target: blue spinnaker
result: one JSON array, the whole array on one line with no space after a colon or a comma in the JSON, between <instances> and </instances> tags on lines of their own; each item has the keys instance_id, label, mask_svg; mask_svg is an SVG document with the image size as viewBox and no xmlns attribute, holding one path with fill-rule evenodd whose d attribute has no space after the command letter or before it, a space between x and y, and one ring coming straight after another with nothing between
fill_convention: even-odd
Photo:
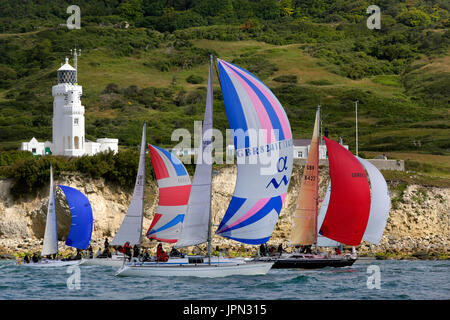
<instances>
[{"instance_id":1,"label":"blue spinnaker","mask_svg":"<svg viewBox=\"0 0 450 320\"><path fill-rule=\"evenodd\" d=\"M71 214L71 226L69 234L66 241L66 245L84 250L88 248L89 246L93 228L93 217L90 203L87 197L81 192L76 189L66 186L58 185L63 191L67 199Z\"/></svg>"}]
</instances>

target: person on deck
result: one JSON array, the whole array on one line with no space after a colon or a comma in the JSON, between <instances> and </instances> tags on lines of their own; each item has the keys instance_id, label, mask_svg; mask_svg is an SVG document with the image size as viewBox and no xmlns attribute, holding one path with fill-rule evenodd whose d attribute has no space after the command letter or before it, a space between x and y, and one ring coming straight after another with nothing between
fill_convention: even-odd
<instances>
[{"instance_id":1,"label":"person on deck","mask_svg":"<svg viewBox=\"0 0 450 320\"><path fill-rule=\"evenodd\" d=\"M134 257L138 258L140 254L140 250L138 246L135 244L133 247L133 257Z\"/></svg>"},{"instance_id":2,"label":"person on deck","mask_svg":"<svg viewBox=\"0 0 450 320\"><path fill-rule=\"evenodd\" d=\"M111 258L112 256L112 254L111 254L109 246L106 248L105 249L103 253L106 257Z\"/></svg>"},{"instance_id":3,"label":"person on deck","mask_svg":"<svg viewBox=\"0 0 450 320\"><path fill-rule=\"evenodd\" d=\"M142 261L144 262L147 261L151 261L151 259L147 249L146 248L142 257Z\"/></svg>"},{"instance_id":4,"label":"person on deck","mask_svg":"<svg viewBox=\"0 0 450 320\"><path fill-rule=\"evenodd\" d=\"M167 262L169 257L167 253L163 250L162 245L160 242L157 247L157 261L162 262Z\"/></svg>"},{"instance_id":5,"label":"person on deck","mask_svg":"<svg viewBox=\"0 0 450 320\"><path fill-rule=\"evenodd\" d=\"M336 255L341 255L342 253L340 249L338 248L340 247L336 247L335 252Z\"/></svg>"},{"instance_id":6,"label":"person on deck","mask_svg":"<svg viewBox=\"0 0 450 320\"><path fill-rule=\"evenodd\" d=\"M264 244L261 244L260 247L260 255L262 256L266 256L266 248Z\"/></svg>"},{"instance_id":7,"label":"person on deck","mask_svg":"<svg viewBox=\"0 0 450 320\"><path fill-rule=\"evenodd\" d=\"M81 254L81 250L77 248L76 251L77 251L76 255L73 260L80 260L82 258Z\"/></svg>"},{"instance_id":8,"label":"person on deck","mask_svg":"<svg viewBox=\"0 0 450 320\"><path fill-rule=\"evenodd\" d=\"M171 257L180 257L182 256L180 251L178 250L174 247L173 246L169 255Z\"/></svg>"},{"instance_id":9,"label":"person on deck","mask_svg":"<svg viewBox=\"0 0 450 320\"><path fill-rule=\"evenodd\" d=\"M278 254L281 256L283 252L283 247L281 243L280 243L277 250Z\"/></svg>"},{"instance_id":10,"label":"person on deck","mask_svg":"<svg viewBox=\"0 0 450 320\"><path fill-rule=\"evenodd\" d=\"M105 250L109 249L109 243L108 238L105 238L104 247L106 248L103 250L107 251Z\"/></svg>"},{"instance_id":11,"label":"person on deck","mask_svg":"<svg viewBox=\"0 0 450 320\"><path fill-rule=\"evenodd\" d=\"M131 261L131 250L130 243L128 240L124 245L121 251L123 253L127 256L128 256L128 260Z\"/></svg>"}]
</instances>

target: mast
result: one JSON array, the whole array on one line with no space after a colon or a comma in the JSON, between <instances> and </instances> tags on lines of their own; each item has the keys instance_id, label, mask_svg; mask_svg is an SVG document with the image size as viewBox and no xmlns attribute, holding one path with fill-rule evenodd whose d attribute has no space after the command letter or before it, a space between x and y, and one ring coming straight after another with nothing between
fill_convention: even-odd
<instances>
[{"instance_id":1,"label":"mast","mask_svg":"<svg viewBox=\"0 0 450 320\"><path fill-rule=\"evenodd\" d=\"M144 160L143 171L143 187L141 201L142 204L141 209L140 231L139 236L139 246L141 245L142 241L142 232L143 220L145 213L145 204L144 206L145 200L145 192L146 176L145 169L146 163L145 156L146 158L146 153L144 150L144 157L143 155ZM144 120L143 131L144 131L143 136L145 137L145 141L142 145L142 141L141 143L141 147L145 147L144 148L145 151L146 141L146 123ZM140 162L142 156L140 154ZM80 53L81 55L81 51L80 49Z\"/></svg>"},{"instance_id":2,"label":"mast","mask_svg":"<svg viewBox=\"0 0 450 320\"><path fill-rule=\"evenodd\" d=\"M356 156L358 156L358 113L357 115L358 107L358 100L356 100L355 103L355 114L356 130Z\"/></svg>"},{"instance_id":3,"label":"mast","mask_svg":"<svg viewBox=\"0 0 450 320\"><path fill-rule=\"evenodd\" d=\"M317 229L318 221L318 199L319 201L318 192L318 184L319 177L318 166L320 157L318 153L317 164L317 177L316 181L315 206L315 252L317 255L318 249L318 244L317 246L318 240L318 227ZM320 130L319 131L321 121L320 114L320 103L317 108L317 114L318 122L317 135L319 134ZM321 138L319 138L319 141L321 141ZM319 146L316 147L319 149Z\"/></svg>"},{"instance_id":4,"label":"mast","mask_svg":"<svg viewBox=\"0 0 450 320\"><path fill-rule=\"evenodd\" d=\"M211 262L211 256L212 228L212 224L211 203L209 209L208 230L207 242L208 246L208 263L210 266ZM210 90L208 90L207 99L210 103L211 107L211 117L210 115L211 122L211 126L212 124L212 113L213 97L212 93L213 79L212 80L213 57L214 56L210 55L210 73L211 77L209 77L209 81L208 85ZM212 139L209 140L210 149L209 149L211 157L210 156L211 164L211 172L212 170L212 152L211 147ZM209 195L210 199L210 203L212 201L212 197L211 192L212 192L212 188L211 186ZM212 183L212 174L211 176L211 185ZM202 139L202 145L203 143L203 137Z\"/></svg>"},{"instance_id":5,"label":"mast","mask_svg":"<svg viewBox=\"0 0 450 320\"><path fill-rule=\"evenodd\" d=\"M355 129L356 139L356 157L358 157L358 112L357 114L358 108L358 100L356 100L355 103L355 123L356 131ZM352 246L352 253L354 253L356 251L355 246Z\"/></svg>"}]
</instances>

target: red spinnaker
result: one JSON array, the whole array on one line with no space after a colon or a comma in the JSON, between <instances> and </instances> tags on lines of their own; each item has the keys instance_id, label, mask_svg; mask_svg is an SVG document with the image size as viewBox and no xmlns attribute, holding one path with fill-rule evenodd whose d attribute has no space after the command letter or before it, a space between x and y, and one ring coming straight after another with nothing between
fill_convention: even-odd
<instances>
[{"instance_id":1,"label":"red spinnaker","mask_svg":"<svg viewBox=\"0 0 450 320\"><path fill-rule=\"evenodd\" d=\"M360 244L367 225L370 211L370 190L369 183L364 168L353 154L335 141L325 138L329 160L331 183L331 194L328 209L319 233L324 236L347 245L356 246Z\"/></svg>"}]
</instances>

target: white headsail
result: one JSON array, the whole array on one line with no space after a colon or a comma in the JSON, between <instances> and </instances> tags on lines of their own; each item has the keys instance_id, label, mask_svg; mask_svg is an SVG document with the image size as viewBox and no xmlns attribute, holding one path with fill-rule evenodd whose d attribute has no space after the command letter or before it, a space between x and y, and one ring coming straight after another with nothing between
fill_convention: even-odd
<instances>
[{"instance_id":1,"label":"white headsail","mask_svg":"<svg viewBox=\"0 0 450 320\"><path fill-rule=\"evenodd\" d=\"M202 138L199 157L200 162L196 166L186 213L182 224L180 236L175 246L178 248L195 245L206 242L208 238L211 216L211 202L212 180L212 142L213 110L213 63L211 59L210 65L206 103L202 132Z\"/></svg>"},{"instance_id":2,"label":"white headsail","mask_svg":"<svg viewBox=\"0 0 450 320\"><path fill-rule=\"evenodd\" d=\"M43 256L54 254L58 253L57 224L57 221L55 205L55 196L54 192L53 179L52 166L50 166L50 184L49 199L47 215L43 246L41 254Z\"/></svg>"},{"instance_id":3,"label":"white headsail","mask_svg":"<svg viewBox=\"0 0 450 320\"><path fill-rule=\"evenodd\" d=\"M381 172L370 162L364 159L357 157L361 164L363 165L369 176L371 188L371 198L370 213L367 227L362 239L377 245L381 240L389 214L390 208L390 198L387 184Z\"/></svg>"},{"instance_id":4,"label":"white headsail","mask_svg":"<svg viewBox=\"0 0 450 320\"><path fill-rule=\"evenodd\" d=\"M126 215L120 227L111 244L112 245L119 245L123 246L128 240L131 245L140 244L142 239L142 227L144 211L144 202L145 180L145 167L146 145L146 124L144 123L143 127L139 162L138 171L133 194L131 202Z\"/></svg>"}]
</instances>

